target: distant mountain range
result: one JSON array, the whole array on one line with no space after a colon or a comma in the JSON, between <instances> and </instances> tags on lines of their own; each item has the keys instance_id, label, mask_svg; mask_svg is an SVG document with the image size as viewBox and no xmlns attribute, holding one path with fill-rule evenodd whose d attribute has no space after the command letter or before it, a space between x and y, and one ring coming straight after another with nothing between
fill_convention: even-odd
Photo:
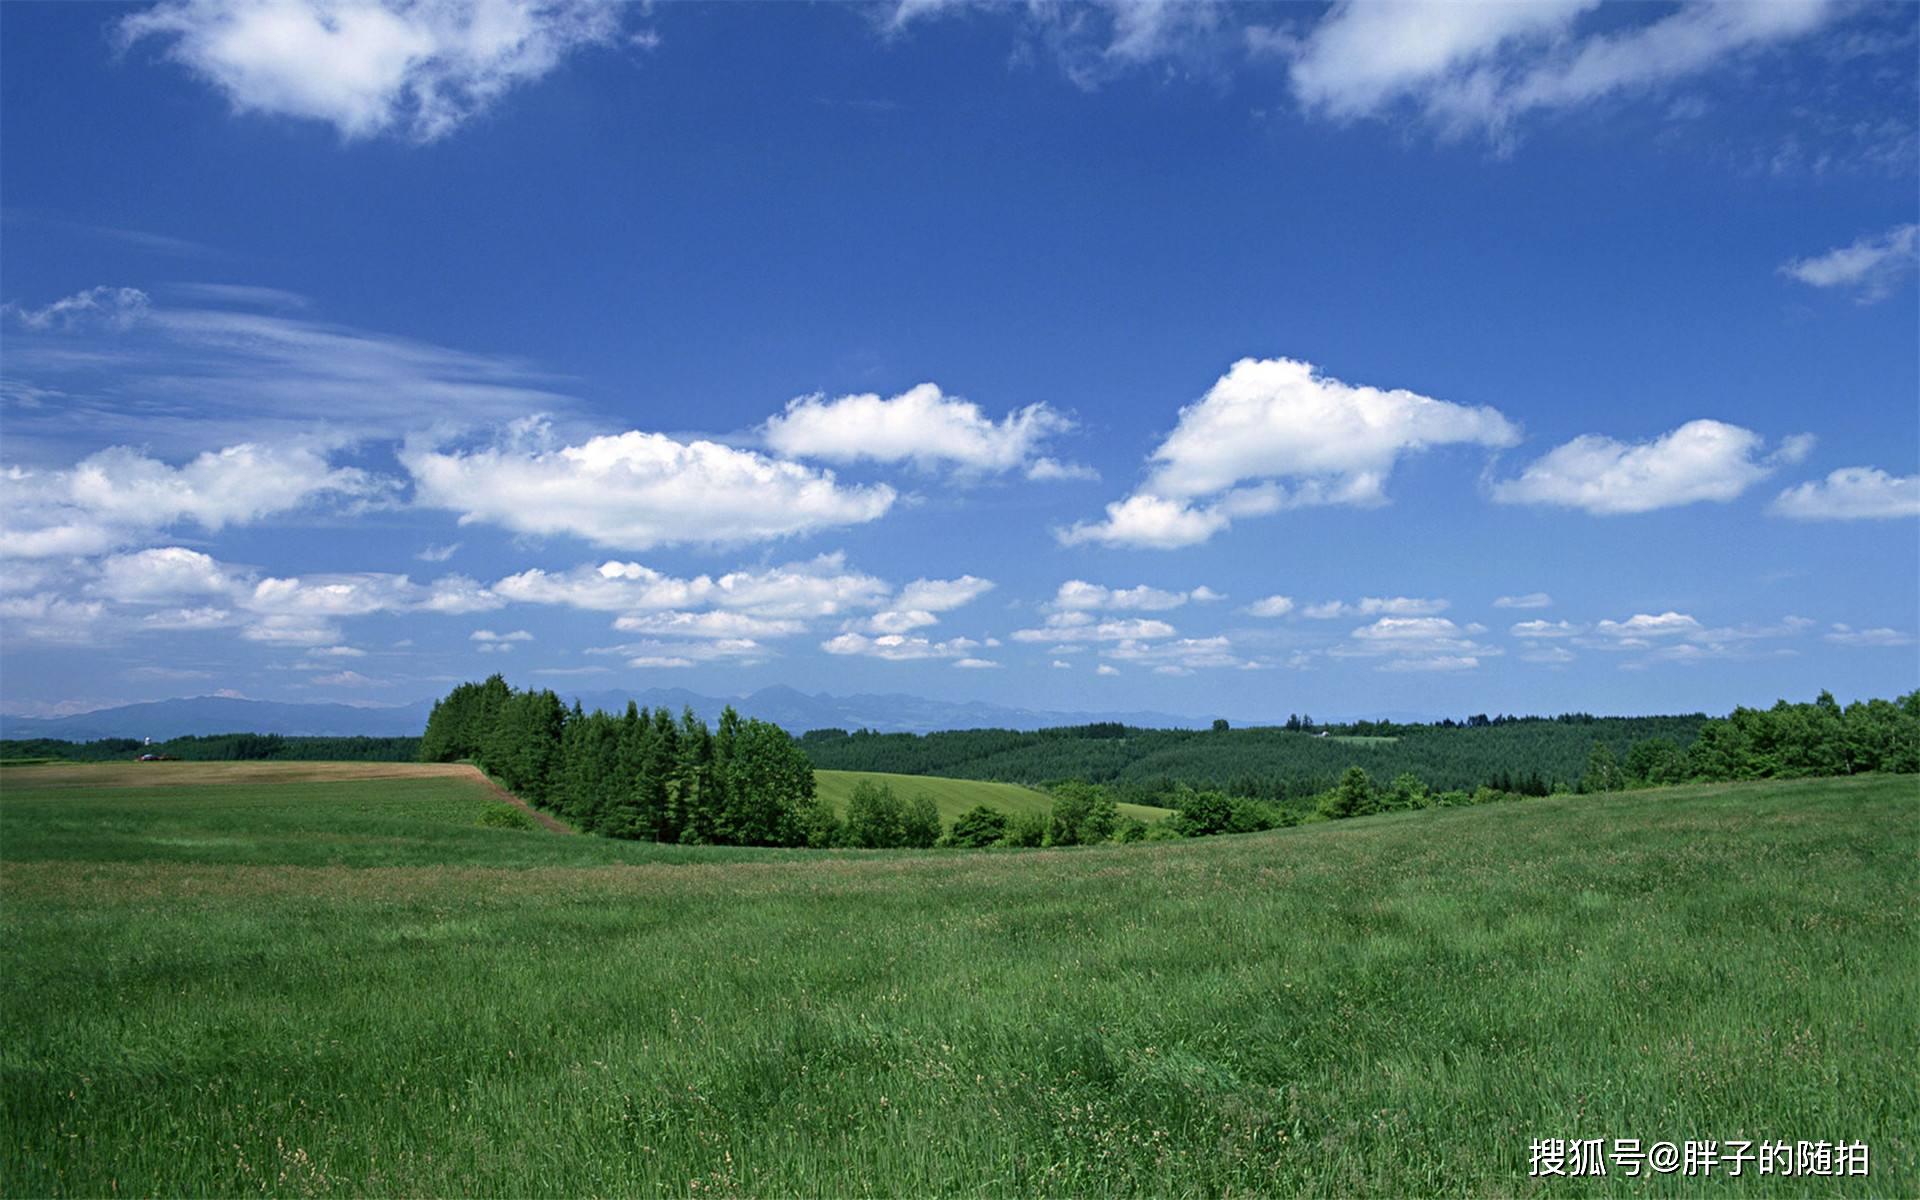
<instances>
[{"instance_id":1,"label":"distant mountain range","mask_svg":"<svg viewBox=\"0 0 1920 1200\"><path fill-rule=\"evenodd\" d=\"M677 688L562 694L571 703L576 697L587 710L623 711L629 699L651 709L664 705L677 714L685 706L712 723L729 703L744 716L770 721L796 734L815 728L873 729L889 732L927 732L951 729L988 728L1031 729L1107 721L1158 728L1200 728L1212 719L1148 711L1106 712L1065 712L1003 707L980 702L949 702L902 694L831 696L776 685L739 698L712 697ZM364 707L330 703L295 703L215 697L192 697L133 704L57 718L0 717L0 735L9 738L52 738L79 741L113 737L165 739L179 736L242 732L324 736L409 736L421 733L433 701L390 706Z\"/></svg>"}]
</instances>

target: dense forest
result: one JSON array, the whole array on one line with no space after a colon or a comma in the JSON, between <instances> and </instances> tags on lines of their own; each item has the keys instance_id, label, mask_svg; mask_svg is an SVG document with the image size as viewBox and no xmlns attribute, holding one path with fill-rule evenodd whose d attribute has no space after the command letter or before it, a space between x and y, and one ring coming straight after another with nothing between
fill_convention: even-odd
<instances>
[{"instance_id":1,"label":"dense forest","mask_svg":"<svg viewBox=\"0 0 1920 1200\"><path fill-rule=\"evenodd\" d=\"M1377 780L1412 776L1431 792L1490 790L1527 795L1648 783L1844 774L1867 770L1912 771L1920 764L1920 691L1895 701L1868 700L1841 707L1828 692L1809 705L1780 702L1769 709L1737 708L1730 716L1594 717L1579 713L1550 718L1483 717L1432 725L1315 726L1196 730L1158 730L1103 724L1036 731L974 730L917 735L819 730L804 735L800 743L817 768L972 778L1047 787L1068 779L1104 785L1119 801L1167 805L1180 788L1209 791L1292 807L1314 804L1356 764Z\"/></svg>"},{"instance_id":2,"label":"dense forest","mask_svg":"<svg viewBox=\"0 0 1920 1200\"><path fill-rule=\"evenodd\" d=\"M419 748L422 761L473 760L527 802L554 812L582 830L620 838L689 844L792 846L808 844L810 829L827 816L816 799L812 765L785 731L764 721L744 720L729 706L713 732L688 709L677 721L664 707L650 712L630 702L623 716L566 707L553 691L515 691L497 674L483 682L462 684L434 706Z\"/></svg>"},{"instance_id":3,"label":"dense forest","mask_svg":"<svg viewBox=\"0 0 1920 1200\"><path fill-rule=\"evenodd\" d=\"M0 739L0 759L51 759L88 762L126 760L149 754L188 761L360 761L409 762L418 760L420 741L418 737L298 736L236 732L226 734L185 736L152 743L130 738L109 738L80 742L57 739Z\"/></svg>"},{"instance_id":4,"label":"dense forest","mask_svg":"<svg viewBox=\"0 0 1920 1200\"><path fill-rule=\"evenodd\" d=\"M1692 744L1708 717L1700 715L1632 718L1496 718L1441 725L1386 725L1169 730L1102 724L1035 731L975 730L916 735L812 730L802 738L802 746L818 768L951 776L1043 786L1069 778L1108 785L1123 802L1155 803L1181 785L1273 802L1304 802L1334 785L1348 766L1360 765L1377 778L1413 773L1435 790L1490 788L1544 795L1556 785L1577 786L1594 743L1607 744L1621 760L1636 742L1663 737L1683 747Z\"/></svg>"}]
</instances>

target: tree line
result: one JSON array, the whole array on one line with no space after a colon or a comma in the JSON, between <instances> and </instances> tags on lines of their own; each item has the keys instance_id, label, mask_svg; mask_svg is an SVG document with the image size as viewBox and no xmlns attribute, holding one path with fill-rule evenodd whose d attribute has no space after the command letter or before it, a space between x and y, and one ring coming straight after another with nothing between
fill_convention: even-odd
<instances>
[{"instance_id":1,"label":"tree line","mask_svg":"<svg viewBox=\"0 0 1920 1200\"><path fill-rule=\"evenodd\" d=\"M79 762L101 762L136 758L147 753L188 761L357 761L410 762L418 759L420 743L419 737L305 736L236 732L211 735L188 735L149 743L135 738L105 738L81 742L48 738L0 740L0 758L17 759L45 758Z\"/></svg>"},{"instance_id":2,"label":"tree line","mask_svg":"<svg viewBox=\"0 0 1920 1200\"><path fill-rule=\"evenodd\" d=\"M434 705L419 747L421 761L473 760L523 800L555 813L583 831L619 838L685 844L804 846L811 830L832 815L816 797L812 764L782 728L760 720L744 720L729 705L712 731L688 709L677 719L664 707L648 711L630 701L623 716L566 706L552 690L514 690L497 674L480 683L463 683Z\"/></svg>"},{"instance_id":3,"label":"tree line","mask_svg":"<svg viewBox=\"0 0 1920 1200\"><path fill-rule=\"evenodd\" d=\"M1920 689L1894 700L1868 699L1842 707L1829 691L1822 691L1814 702L1796 704L1781 700L1769 709L1738 707L1726 717L1706 721L1688 746L1662 736L1634 742L1622 757L1605 741L1592 744L1580 785L1583 791L1606 791L1698 781L1708 782L1846 775L1867 772L1920 773Z\"/></svg>"}]
</instances>

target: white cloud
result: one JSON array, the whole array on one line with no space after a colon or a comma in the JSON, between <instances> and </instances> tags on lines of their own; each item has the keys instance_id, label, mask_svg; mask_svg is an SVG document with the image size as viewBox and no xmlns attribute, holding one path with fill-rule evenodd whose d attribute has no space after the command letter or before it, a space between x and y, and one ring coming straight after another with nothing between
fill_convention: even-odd
<instances>
[{"instance_id":1,"label":"white cloud","mask_svg":"<svg viewBox=\"0 0 1920 1200\"><path fill-rule=\"evenodd\" d=\"M1018 630L1009 635L1016 641L1029 642L1075 643L1155 639L1172 636L1175 628L1163 621L1147 618L1128 618L1099 621L1085 612L1065 611L1049 614L1042 627Z\"/></svg>"},{"instance_id":2,"label":"white cloud","mask_svg":"<svg viewBox=\"0 0 1920 1200\"><path fill-rule=\"evenodd\" d=\"M1636 641L1652 637L1664 637L1697 633L1704 628L1695 617L1670 610L1658 615L1642 613L1635 614L1624 621L1601 620L1594 627L1594 632L1603 637Z\"/></svg>"},{"instance_id":3,"label":"white cloud","mask_svg":"<svg viewBox=\"0 0 1920 1200\"><path fill-rule=\"evenodd\" d=\"M1245 611L1251 615L1258 617L1281 617L1295 610L1295 602L1291 597L1275 594L1261 599L1248 606Z\"/></svg>"},{"instance_id":4,"label":"white cloud","mask_svg":"<svg viewBox=\"0 0 1920 1200\"><path fill-rule=\"evenodd\" d=\"M1888 627L1857 629L1843 623L1834 623L1829 632L1823 636L1826 641L1841 645L1871 647L1896 647L1914 644L1914 637Z\"/></svg>"},{"instance_id":5,"label":"white cloud","mask_svg":"<svg viewBox=\"0 0 1920 1200\"><path fill-rule=\"evenodd\" d=\"M1533 647L1518 655L1520 661L1548 665L1564 665L1575 661L1577 656L1563 647L1552 645L1542 645Z\"/></svg>"},{"instance_id":6,"label":"white cloud","mask_svg":"<svg viewBox=\"0 0 1920 1200\"><path fill-rule=\"evenodd\" d=\"M120 37L128 45L153 36L165 44L167 54L222 92L235 110L325 121L350 140L398 129L418 143L435 140L486 109L511 88L541 78L577 49L614 40L621 30L619 7L582 0L476 0L462 4L423 0L168 0L120 21Z\"/></svg>"},{"instance_id":7,"label":"white cloud","mask_svg":"<svg viewBox=\"0 0 1920 1200\"><path fill-rule=\"evenodd\" d=\"M1039 482L1064 481L1098 481L1101 477L1099 471L1089 465L1062 462L1050 457L1041 457L1032 461L1024 473L1028 480Z\"/></svg>"},{"instance_id":8,"label":"white cloud","mask_svg":"<svg viewBox=\"0 0 1920 1200\"><path fill-rule=\"evenodd\" d=\"M192 597L233 594L242 584L225 566L205 553L177 546L143 550L135 553L115 555L101 561L99 578L91 586L91 590L111 600L135 603L153 603Z\"/></svg>"},{"instance_id":9,"label":"white cloud","mask_svg":"<svg viewBox=\"0 0 1920 1200\"><path fill-rule=\"evenodd\" d=\"M1067 661L1059 659L1055 659L1050 661L1050 667L1054 669L1072 669L1072 664Z\"/></svg>"},{"instance_id":10,"label":"white cloud","mask_svg":"<svg viewBox=\"0 0 1920 1200\"><path fill-rule=\"evenodd\" d=\"M99 601L79 601L48 593L0 597L0 622L9 640L58 644L93 644L96 640L97 627L106 613L106 605Z\"/></svg>"},{"instance_id":11,"label":"white cloud","mask_svg":"<svg viewBox=\"0 0 1920 1200\"><path fill-rule=\"evenodd\" d=\"M503 643L526 642L534 640L534 635L525 630L517 630L502 634L489 629L477 629L470 633L469 639L477 643Z\"/></svg>"},{"instance_id":12,"label":"white cloud","mask_svg":"<svg viewBox=\"0 0 1920 1200\"><path fill-rule=\"evenodd\" d=\"M1803 520L1841 520L1898 518L1920 515L1920 475L1894 477L1874 467L1846 467L1832 472L1822 481L1809 481L1784 490L1771 505L1769 511L1776 515Z\"/></svg>"},{"instance_id":13,"label":"white cloud","mask_svg":"<svg viewBox=\"0 0 1920 1200\"><path fill-rule=\"evenodd\" d=\"M417 560L430 563L443 563L447 561L457 553L461 547L461 543L455 542L444 545L437 545L431 544L414 554Z\"/></svg>"},{"instance_id":14,"label":"white cloud","mask_svg":"<svg viewBox=\"0 0 1920 1200\"><path fill-rule=\"evenodd\" d=\"M901 610L916 610L935 613L949 611L970 603L995 587L993 581L969 575L963 575L953 579L917 579L904 586L888 607Z\"/></svg>"},{"instance_id":15,"label":"white cloud","mask_svg":"<svg viewBox=\"0 0 1920 1200\"><path fill-rule=\"evenodd\" d=\"M11 406L9 439L31 436L62 442L97 438L99 429L173 453L230 441L280 448L291 443L338 444L376 436L398 437L424 429L507 423L533 412L568 412L577 405L524 363L253 308L181 308L155 304L136 289L99 287L36 310L7 306L24 333L8 340L6 384L15 394L57 396L60 402ZM99 375L108 369L116 386L103 392Z\"/></svg>"},{"instance_id":16,"label":"white cloud","mask_svg":"<svg viewBox=\"0 0 1920 1200\"><path fill-rule=\"evenodd\" d=\"M97 286L53 302L39 309L26 308L12 303L0 307L0 312L12 316L28 330L69 332L94 327L120 331L128 330L152 310L151 299L143 290L129 287Z\"/></svg>"},{"instance_id":17,"label":"white cloud","mask_svg":"<svg viewBox=\"0 0 1920 1200\"><path fill-rule=\"evenodd\" d=\"M345 645L310 648L306 653L307 657L316 659L331 658L359 658L367 656L363 649Z\"/></svg>"},{"instance_id":18,"label":"white cloud","mask_svg":"<svg viewBox=\"0 0 1920 1200\"><path fill-rule=\"evenodd\" d=\"M240 634L246 640L273 645L315 646L333 644L344 639L340 627L332 622L304 615L290 614L267 614L250 623Z\"/></svg>"},{"instance_id":19,"label":"white cloud","mask_svg":"<svg viewBox=\"0 0 1920 1200\"><path fill-rule=\"evenodd\" d=\"M1037 2L1000 6L974 3L970 0L896 0L881 23L887 34L896 36L913 25L933 17L974 9L1013 13L1017 19L1022 56L1037 47L1052 55L1067 78L1079 87L1090 90L1128 70L1167 61L1205 70L1208 58L1228 39L1227 9L1216 0L1095 0L1073 5Z\"/></svg>"},{"instance_id":20,"label":"white cloud","mask_svg":"<svg viewBox=\"0 0 1920 1200\"><path fill-rule=\"evenodd\" d=\"M1197 509L1185 502L1139 493L1123 500L1106 504L1106 520L1096 523L1080 522L1057 532L1058 540L1067 545L1095 542L1115 546L1173 549L1203 543L1230 524L1232 518L1219 507Z\"/></svg>"},{"instance_id":21,"label":"white cloud","mask_svg":"<svg viewBox=\"0 0 1920 1200\"><path fill-rule=\"evenodd\" d=\"M90 455L66 470L35 472L11 466L0 472L0 497L6 500L0 522L0 556L33 557L98 554L185 521L213 531L302 508L324 497L363 497L383 490L383 484L356 468L333 468L320 451L304 446L272 447L244 444L201 454L177 468L127 446L113 447Z\"/></svg>"},{"instance_id":22,"label":"white cloud","mask_svg":"<svg viewBox=\"0 0 1920 1200\"><path fill-rule=\"evenodd\" d=\"M613 627L618 631L696 638L773 638L789 636L805 631L805 624L797 620L760 617L740 612L711 610L702 612L672 611L625 615L616 619Z\"/></svg>"},{"instance_id":23,"label":"white cloud","mask_svg":"<svg viewBox=\"0 0 1920 1200\"><path fill-rule=\"evenodd\" d=\"M1301 616L1318 620L1352 617L1368 617L1389 616L1400 617L1436 615L1450 608L1450 601L1441 598L1405 597L1365 597L1352 603L1335 600L1306 606L1301 611Z\"/></svg>"},{"instance_id":24,"label":"white cloud","mask_svg":"<svg viewBox=\"0 0 1920 1200\"><path fill-rule=\"evenodd\" d=\"M1002 665L994 661L978 658L968 657L956 660L953 664L954 668L967 669L997 669Z\"/></svg>"},{"instance_id":25,"label":"white cloud","mask_svg":"<svg viewBox=\"0 0 1920 1200\"><path fill-rule=\"evenodd\" d=\"M1788 262L1779 269L1783 274L1814 287L1844 289L1853 293L1857 301L1863 304L1885 299L1906 276L1913 273L1920 260L1920 224L1903 224L1877 235L1862 237L1853 243L1813 257Z\"/></svg>"},{"instance_id":26,"label":"white cloud","mask_svg":"<svg viewBox=\"0 0 1920 1200\"><path fill-rule=\"evenodd\" d=\"M1503 142L1513 124L1527 114L1587 105L1616 95L1653 92L1679 80L1730 62L1744 52L1801 37L1823 25L1840 6L1827 0L1794 0L1772 3L1700 3L1674 9L1620 8L1603 29L1584 31L1577 26L1598 7L1598 0L1543 0L1526 4L1427 3L1415 0L1346 1L1335 5L1304 38L1266 37L1261 44L1290 58L1290 82L1305 109L1336 119L1382 116L1408 108L1452 136L1479 129ZM1634 19L1651 12L1661 14L1651 20Z\"/></svg>"},{"instance_id":27,"label":"white cloud","mask_svg":"<svg viewBox=\"0 0 1920 1200\"><path fill-rule=\"evenodd\" d=\"M374 680L351 670L345 670L330 674L317 676L311 681L318 685L330 686L353 687L387 686L384 682Z\"/></svg>"},{"instance_id":28,"label":"white cloud","mask_svg":"<svg viewBox=\"0 0 1920 1200\"><path fill-rule=\"evenodd\" d=\"M1150 475L1132 497L1108 505L1105 522L1078 524L1057 534L1066 543L1089 542L1169 549L1205 541L1238 518L1309 505L1378 505L1386 502L1385 484L1400 457L1440 445L1508 446L1518 440L1518 431L1496 409L1456 405L1403 390L1348 385L1297 359L1238 360L1199 401L1182 409L1174 430L1152 455Z\"/></svg>"},{"instance_id":29,"label":"white cloud","mask_svg":"<svg viewBox=\"0 0 1920 1200\"><path fill-rule=\"evenodd\" d=\"M1070 428L1072 423L1043 403L1032 404L994 422L973 402L943 394L937 386L927 382L889 399L870 393L829 399L820 395L796 398L764 425L767 444L779 454L845 463L864 459L883 462L913 462L922 467L949 465L972 472L998 473L1029 464L1029 477L1057 476L1068 469L1047 459L1048 467L1030 461L1046 438Z\"/></svg>"},{"instance_id":30,"label":"white cloud","mask_svg":"<svg viewBox=\"0 0 1920 1200\"><path fill-rule=\"evenodd\" d=\"M1103 663L1096 667L1095 674L1102 676L1116 676L1121 673L1118 668Z\"/></svg>"},{"instance_id":31,"label":"white cloud","mask_svg":"<svg viewBox=\"0 0 1920 1200\"><path fill-rule=\"evenodd\" d=\"M778 538L871 521L888 511L896 496L887 486L842 487L831 473L708 441L681 442L665 435L631 431L553 450L506 444L464 453L409 445L399 457L414 477L418 504L461 512L462 523L483 521L526 534L571 535L608 548L643 549L676 544L727 545ZM522 433L537 439L544 431L531 427Z\"/></svg>"},{"instance_id":32,"label":"white cloud","mask_svg":"<svg viewBox=\"0 0 1920 1200\"><path fill-rule=\"evenodd\" d=\"M1381 669L1398 671L1465 670L1479 666L1482 659L1502 654L1501 649L1476 642L1473 636L1484 631L1479 625L1460 626L1448 618L1429 616L1382 616L1373 622L1352 630L1348 640L1326 652L1334 658L1384 658Z\"/></svg>"},{"instance_id":33,"label":"white cloud","mask_svg":"<svg viewBox=\"0 0 1920 1200\"><path fill-rule=\"evenodd\" d=\"M969 652L980 647L980 642L962 637L936 643L924 637L894 634L871 637L848 631L823 642L820 648L833 655L874 657L889 661L914 661L927 659L971 657Z\"/></svg>"},{"instance_id":34,"label":"white cloud","mask_svg":"<svg viewBox=\"0 0 1920 1200\"><path fill-rule=\"evenodd\" d=\"M1102 656L1119 661L1151 666L1161 674L1189 674L1198 669L1244 668L1260 665L1239 655L1228 636L1215 636L1204 638L1180 638L1158 643L1129 639L1102 650Z\"/></svg>"},{"instance_id":35,"label":"white cloud","mask_svg":"<svg viewBox=\"0 0 1920 1200\"><path fill-rule=\"evenodd\" d=\"M141 628L168 631L185 631L221 628L233 623L236 617L232 610L214 606L172 608L147 614L141 618Z\"/></svg>"},{"instance_id":36,"label":"white cloud","mask_svg":"<svg viewBox=\"0 0 1920 1200\"><path fill-rule=\"evenodd\" d=\"M1540 619L1516 623L1510 627L1509 633L1514 637L1530 639L1548 639L1572 637L1584 632L1586 628L1566 621L1550 622Z\"/></svg>"},{"instance_id":37,"label":"white cloud","mask_svg":"<svg viewBox=\"0 0 1920 1200\"><path fill-rule=\"evenodd\" d=\"M1552 597L1546 592L1535 592L1526 594L1501 596L1492 601L1495 608L1528 610L1549 607L1553 604Z\"/></svg>"},{"instance_id":38,"label":"white cloud","mask_svg":"<svg viewBox=\"0 0 1920 1200\"><path fill-rule=\"evenodd\" d=\"M1179 592L1138 585L1130 588L1116 589L1076 579L1060 584L1052 605L1059 610L1087 611L1104 609L1129 611L1163 611L1181 607L1190 602L1207 602L1219 599L1219 595L1204 587Z\"/></svg>"},{"instance_id":39,"label":"white cloud","mask_svg":"<svg viewBox=\"0 0 1920 1200\"><path fill-rule=\"evenodd\" d=\"M766 661L772 654L767 648L751 638L713 638L695 641L674 641L646 639L634 643L590 649L584 652L591 655L620 655L628 666L638 668L684 668L707 662L720 662L746 666Z\"/></svg>"},{"instance_id":40,"label":"white cloud","mask_svg":"<svg viewBox=\"0 0 1920 1200\"><path fill-rule=\"evenodd\" d=\"M1639 513L1704 501L1729 502L1772 473L1778 464L1801 460L1812 446L1804 435L1786 439L1771 457L1762 455L1764 440L1755 432L1714 420L1693 420L1650 442L1628 444L1600 435L1584 435L1554 449L1530 465L1516 478L1495 483L1492 495L1499 503L1538 504L1578 508L1597 515Z\"/></svg>"}]
</instances>

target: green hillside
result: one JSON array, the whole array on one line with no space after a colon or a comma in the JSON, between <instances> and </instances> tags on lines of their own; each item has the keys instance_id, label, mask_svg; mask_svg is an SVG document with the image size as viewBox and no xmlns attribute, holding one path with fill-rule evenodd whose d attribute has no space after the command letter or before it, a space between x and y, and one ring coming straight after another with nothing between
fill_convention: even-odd
<instances>
[{"instance_id":1,"label":"green hillside","mask_svg":"<svg viewBox=\"0 0 1920 1200\"><path fill-rule=\"evenodd\" d=\"M864 779L888 785L902 801L924 793L935 801L943 821L949 823L975 805L985 804L1011 814L1052 811L1053 800L1046 793L1017 784L877 772L816 770L815 777L819 796L830 801L844 815L847 801L857 783ZM1120 812L1150 822L1168 816L1171 810L1146 805L1119 804Z\"/></svg>"},{"instance_id":2,"label":"green hillside","mask_svg":"<svg viewBox=\"0 0 1920 1200\"><path fill-rule=\"evenodd\" d=\"M1707 785L1398 813L1242 836L1065 850L853 852L691 847L479 826L498 798L477 775L302 769L298 780L158 763L168 774L67 767L0 768L0 1195L196 1195L1743 1196L1920 1194L1920 964L1920 793L1910 775ZM1870 1177L1673 1176L1544 1181L1528 1177L1532 1138L1846 1140L1871 1147Z\"/></svg>"}]
</instances>

